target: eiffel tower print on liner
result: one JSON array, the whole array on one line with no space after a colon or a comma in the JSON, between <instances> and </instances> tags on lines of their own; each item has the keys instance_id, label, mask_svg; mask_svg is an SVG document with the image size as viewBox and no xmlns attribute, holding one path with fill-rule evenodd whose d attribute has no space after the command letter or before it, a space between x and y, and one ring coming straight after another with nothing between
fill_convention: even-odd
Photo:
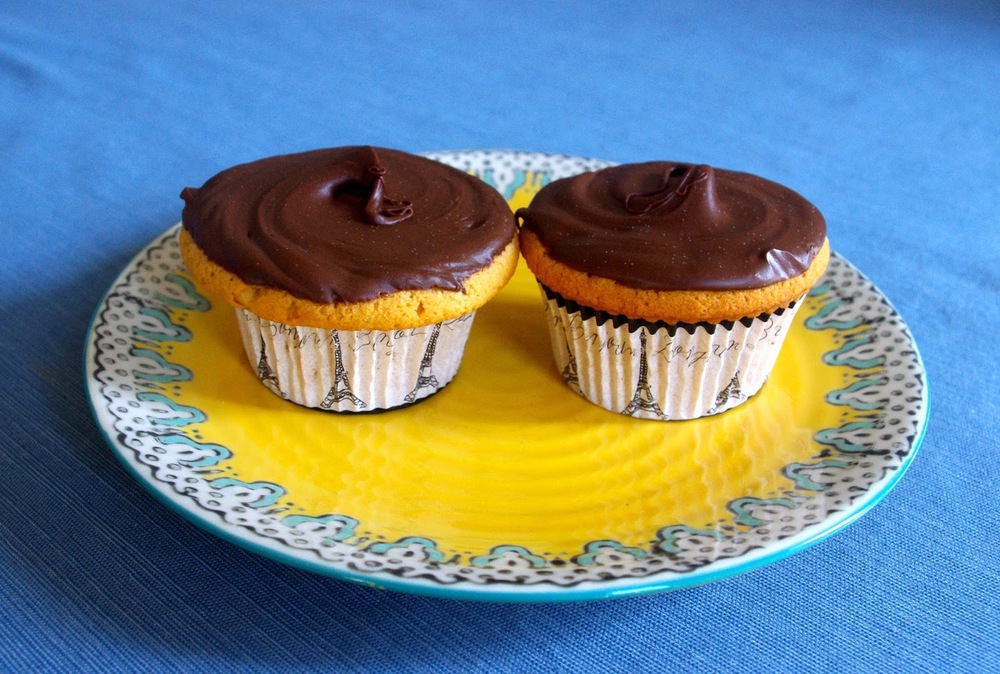
<instances>
[{"instance_id":1,"label":"eiffel tower print on liner","mask_svg":"<svg viewBox=\"0 0 1000 674\"><path fill-rule=\"evenodd\" d=\"M265 340L261 339L261 343L259 355L257 372L258 378L266 387L279 396L286 398L285 394L280 390L280 384L276 375L272 369L267 357Z\"/></svg>"},{"instance_id":2,"label":"eiffel tower print on liner","mask_svg":"<svg viewBox=\"0 0 1000 674\"><path fill-rule=\"evenodd\" d=\"M567 365L562 369L561 375L565 383L573 390L578 393L581 393L576 359L567 340L566 347L566 351Z\"/></svg>"},{"instance_id":3,"label":"eiffel tower print on liner","mask_svg":"<svg viewBox=\"0 0 1000 674\"><path fill-rule=\"evenodd\" d=\"M745 399L747 396L742 392L739 380L740 371L736 371L729 384L720 392L716 398L714 406L708 411L708 415L714 414L727 408L731 401L737 401Z\"/></svg>"},{"instance_id":4,"label":"eiffel tower print on liner","mask_svg":"<svg viewBox=\"0 0 1000 674\"><path fill-rule=\"evenodd\" d=\"M656 418L662 420L669 420L652 395L648 381L648 363L646 329L642 328L640 332L640 357L638 382L631 402L622 410L622 414L635 417L639 416Z\"/></svg>"},{"instance_id":5,"label":"eiffel tower print on liner","mask_svg":"<svg viewBox=\"0 0 1000 674\"><path fill-rule=\"evenodd\" d=\"M321 409L330 410L333 406L346 400L353 404L357 409L365 409L366 403L356 396L351 389L347 372L343 365L341 347L338 334L335 330L331 332L334 345L335 368L334 375L334 382L324 399L320 404Z\"/></svg>"},{"instance_id":6,"label":"eiffel tower print on liner","mask_svg":"<svg viewBox=\"0 0 1000 674\"><path fill-rule=\"evenodd\" d=\"M434 325L433 329L420 364L417 381L414 387L404 398L405 403L413 403L416 399L420 391L427 389L431 389L431 393L426 395L436 392L440 387L437 379L434 375L432 369L433 360L437 345L438 338L441 330L441 324L439 323Z\"/></svg>"}]
</instances>

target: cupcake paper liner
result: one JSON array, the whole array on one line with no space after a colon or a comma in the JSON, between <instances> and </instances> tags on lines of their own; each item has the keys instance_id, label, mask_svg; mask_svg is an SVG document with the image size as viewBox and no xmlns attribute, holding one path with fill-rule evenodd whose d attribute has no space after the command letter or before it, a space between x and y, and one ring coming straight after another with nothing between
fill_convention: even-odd
<instances>
[{"instance_id":1,"label":"cupcake paper liner","mask_svg":"<svg viewBox=\"0 0 1000 674\"><path fill-rule=\"evenodd\" d=\"M475 312L451 320L418 328L389 331L371 330L347 331L294 326L266 320L244 309L236 309L238 321L247 356L261 383L281 397L307 407L340 412L365 412L389 409L413 403L432 395L451 381L458 371Z\"/></svg>"},{"instance_id":2,"label":"cupcake paper liner","mask_svg":"<svg viewBox=\"0 0 1000 674\"><path fill-rule=\"evenodd\" d=\"M567 385L587 400L610 411L639 418L666 420L691 419L716 414L737 406L758 392L771 372L798 307L798 302L769 314L719 323L667 324L616 316L572 302L541 286L555 361Z\"/></svg>"}]
</instances>

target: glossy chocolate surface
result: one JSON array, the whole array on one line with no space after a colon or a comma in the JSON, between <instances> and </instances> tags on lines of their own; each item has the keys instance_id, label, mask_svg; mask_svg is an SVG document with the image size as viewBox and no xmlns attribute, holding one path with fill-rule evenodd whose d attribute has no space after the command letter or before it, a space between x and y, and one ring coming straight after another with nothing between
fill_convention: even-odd
<instances>
[{"instance_id":1,"label":"glossy chocolate surface","mask_svg":"<svg viewBox=\"0 0 1000 674\"><path fill-rule=\"evenodd\" d=\"M611 279L631 288L659 290L737 290L763 287L804 273L826 240L826 221L813 205L794 191L755 175L697 165L660 162L616 166L552 182L539 192L529 206L516 214L524 229L536 234L552 258L576 270Z\"/></svg>"},{"instance_id":2,"label":"glossy chocolate surface","mask_svg":"<svg viewBox=\"0 0 1000 674\"><path fill-rule=\"evenodd\" d=\"M230 168L209 179L202 188L184 188L183 225L208 258L248 283L280 289L299 297L322 303L365 301L401 290L434 289L460 291L466 278L486 267L515 235L513 215L501 195L480 179L438 162L395 150L360 146L329 149L272 157Z\"/></svg>"}]
</instances>

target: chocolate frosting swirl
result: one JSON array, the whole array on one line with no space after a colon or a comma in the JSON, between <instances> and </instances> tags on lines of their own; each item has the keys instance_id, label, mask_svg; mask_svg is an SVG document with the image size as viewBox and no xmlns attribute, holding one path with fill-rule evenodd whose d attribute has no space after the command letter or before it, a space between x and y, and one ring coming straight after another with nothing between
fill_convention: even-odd
<instances>
[{"instance_id":1,"label":"chocolate frosting swirl","mask_svg":"<svg viewBox=\"0 0 1000 674\"><path fill-rule=\"evenodd\" d=\"M460 292L466 279L486 266L510 243L516 233L512 212L500 194L478 178L433 160L393 150L361 146L319 150L267 158L227 169L208 180L202 188L184 188L183 225L208 258L248 283L272 287L318 303L361 302L402 290L441 289Z\"/></svg>"},{"instance_id":2,"label":"chocolate frosting swirl","mask_svg":"<svg viewBox=\"0 0 1000 674\"><path fill-rule=\"evenodd\" d=\"M760 288L804 273L826 239L826 222L816 207L790 189L752 174L695 165L666 162L650 162L616 166L555 181L542 188L528 207L516 212L523 229L536 234L550 257L574 269L610 279L632 288L656 290L732 290Z\"/></svg>"}]
</instances>

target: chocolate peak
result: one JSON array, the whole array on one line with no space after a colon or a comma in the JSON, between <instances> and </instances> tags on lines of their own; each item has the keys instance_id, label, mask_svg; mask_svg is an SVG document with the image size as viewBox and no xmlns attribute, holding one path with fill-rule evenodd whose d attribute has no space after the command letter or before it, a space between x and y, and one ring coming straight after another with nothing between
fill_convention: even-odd
<instances>
[{"instance_id":1,"label":"chocolate peak","mask_svg":"<svg viewBox=\"0 0 1000 674\"><path fill-rule=\"evenodd\" d=\"M634 214L643 214L658 210L668 213L680 206L695 185L708 181L704 189L700 190L700 198L707 203L714 203L715 199L714 170L706 165L682 165L672 167L667 171L663 186L654 191L645 193L632 192L626 196L624 204L627 211Z\"/></svg>"},{"instance_id":2,"label":"chocolate peak","mask_svg":"<svg viewBox=\"0 0 1000 674\"><path fill-rule=\"evenodd\" d=\"M376 163L368 168L371 178L371 192L364 209L365 219L369 224L378 225L395 225L411 217L414 212L410 201L404 200L394 200L385 196L385 176L387 172L384 167Z\"/></svg>"}]
</instances>

